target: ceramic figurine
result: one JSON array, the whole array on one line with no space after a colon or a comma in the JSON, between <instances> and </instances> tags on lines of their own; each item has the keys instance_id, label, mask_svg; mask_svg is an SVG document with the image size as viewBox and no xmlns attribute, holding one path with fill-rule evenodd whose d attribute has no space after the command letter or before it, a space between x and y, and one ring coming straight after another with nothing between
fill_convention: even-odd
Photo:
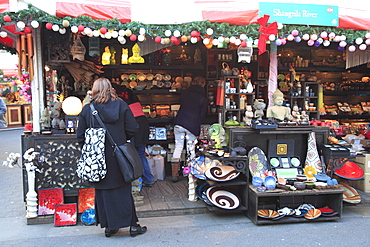
<instances>
[{"instance_id":1,"label":"ceramic figurine","mask_svg":"<svg viewBox=\"0 0 370 247\"><path fill-rule=\"evenodd\" d=\"M263 111L265 107L266 106L264 102L262 102L257 99L255 99L253 106L253 107L255 110L254 114L254 118L256 118L258 120L262 120L262 119L264 115L264 111Z\"/></svg>"},{"instance_id":2,"label":"ceramic figurine","mask_svg":"<svg viewBox=\"0 0 370 247\"><path fill-rule=\"evenodd\" d=\"M50 113L48 109L46 108L42 111L42 115L40 119L41 129L43 130L50 129L51 125L50 120L51 120L50 115Z\"/></svg>"},{"instance_id":3,"label":"ceramic figurine","mask_svg":"<svg viewBox=\"0 0 370 247\"><path fill-rule=\"evenodd\" d=\"M121 64L128 64L128 49L122 48Z\"/></svg>"},{"instance_id":4,"label":"ceramic figurine","mask_svg":"<svg viewBox=\"0 0 370 247\"><path fill-rule=\"evenodd\" d=\"M116 56L115 58L116 54L116 49L115 51L114 47L110 47L110 54L111 52L110 60L110 64L112 65L116 65Z\"/></svg>"},{"instance_id":5,"label":"ceramic figurine","mask_svg":"<svg viewBox=\"0 0 370 247\"><path fill-rule=\"evenodd\" d=\"M105 49L104 53L102 54L101 61L102 65L109 65L111 61L111 54L109 46L106 46Z\"/></svg>"},{"instance_id":6,"label":"ceramic figurine","mask_svg":"<svg viewBox=\"0 0 370 247\"><path fill-rule=\"evenodd\" d=\"M254 115L253 113L252 106L250 105L246 105L246 110L245 114L244 121L248 127L249 126L250 126Z\"/></svg>"},{"instance_id":7,"label":"ceramic figurine","mask_svg":"<svg viewBox=\"0 0 370 247\"><path fill-rule=\"evenodd\" d=\"M290 108L288 107L283 106L284 96L282 92L278 89L272 94L274 105L267 108L267 118L271 120L277 120L282 121L291 119L290 118Z\"/></svg>"},{"instance_id":8,"label":"ceramic figurine","mask_svg":"<svg viewBox=\"0 0 370 247\"><path fill-rule=\"evenodd\" d=\"M144 58L140 56L140 48L138 44L135 44L132 48L132 52L133 54L130 58L129 56L128 62L129 64L134 63L143 63L145 62Z\"/></svg>"},{"instance_id":9,"label":"ceramic figurine","mask_svg":"<svg viewBox=\"0 0 370 247\"><path fill-rule=\"evenodd\" d=\"M299 111L299 109L297 105L294 105L292 111L292 117L294 122L299 122L301 119L301 115Z\"/></svg>"}]
</instances>

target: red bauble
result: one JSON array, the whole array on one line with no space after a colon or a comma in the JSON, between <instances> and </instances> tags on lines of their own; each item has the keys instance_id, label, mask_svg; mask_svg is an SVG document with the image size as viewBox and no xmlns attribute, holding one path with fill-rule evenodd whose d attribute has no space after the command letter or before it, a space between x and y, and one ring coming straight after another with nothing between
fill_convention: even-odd
<instances>
[{"instance_id":1,"label":"red bauble","mask_svg":"<svg viewBox=\"0 0 370 247\"><path fill-rule=\"evenodd\" d=\"M170 41L175 44L177 42L177 38L175 36L171 36Z\"/></svg>"},{"instance_id":2,"label":"red bauble","mask_svg":"<svg viewBox=\"0 0 370 247\"><path fill-rule=\"evenodd\" d=\"M190 37L196 37L200 35L201 34L197 31L192 31L190 35L192 36Z\"/></svg>"},{"instance_id":3,"label":"red bauble","mask_svg":"<svg viewBox=\"0 0 370 247\"><path fill-rule=\"evenodd\" d=\"M26 34L31 33L31 28L30 27L26 27L25 26L24 31Z\"/></svg>"},{"instance_id":4,"label":"red bauble","mask_svg":"<svg viewBox=\"0 0 370 247\"><path fill-rule=\"evenodd\" d=\"M137 37L135 34L131 34L133 35L130 35L130 40L132 41L136 41Z\"/></svg>"},{"instance_id":5,"label":"red bauble","mask_svg":"<svg viewBox=\"0 0 370 247\"><path fill-rule=\"evenodd\" d=\"M78 27L78 31L81 32L83 32L85 28L83 25L79 25Z\"/></svg>"},{"instance_id":6,"label":"red bauble","mask_svg":"<svg viewBox=\"0 0 370 247\"><path fill-rule=\"evenodd\" d=\"M9 15L5 15L4 17L3 15L3 20L6 22L10 22L11 21L11 17Z\"/></svg>"},{"instance_id":7,"label":"red bauble","mask_svg":"<svg viewBox=\"0 0 370 247\"><path fill-rule=\"evenodd\" d=\"M105 27L101 27L100 30L101 35L102 34L106 34L107 33L107 29Z\"/></svg>"},{"instance_id":8,"label":"red bauble","mask_svg":"<svg viewBox=\"0 0 370 247\"><path fill-rule=\"evenodd\" d=\"M156 36L154 40L155 40L156 43L161 43L162 38L160 36Z\"/></svg>"},{"instance_id":9,"label":"red bauble","mask_svg":"<svg viewBox=\"0 0 370 247\"><path fill-rule=\"evenodd\" d=\"M247 46L247 42L246 41L242 41L241 43L241 47L246 47Z\"/></svg>"},{"instance_id":10,"label":"red bauble","mask_svg":"<svg viewBox=\"0 0 370 247\"><path fill-rule=\"evenodd\" d=\"M46 29L51 30L53 25L52 23L46 23Z\"/></svg>"}]
</instances>

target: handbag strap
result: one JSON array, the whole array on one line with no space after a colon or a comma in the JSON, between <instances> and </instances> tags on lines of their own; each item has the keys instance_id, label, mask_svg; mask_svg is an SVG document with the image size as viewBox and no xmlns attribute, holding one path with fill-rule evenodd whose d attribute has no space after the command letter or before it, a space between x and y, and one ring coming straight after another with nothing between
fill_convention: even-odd
<instances>
[{"instance_id":1,"label":"handbag strap","mask_svg":"<svg viewBox=\"0 0 370 247\"><path fill-rule=\"evenodd\" d=\"M93 116L95 116L102 128L103 127L105 129L108 137L108 139L110 142L112 146L113 147L117 146L117 145L103 122L100 117L97 110L95 108L91 102L90 105L91 111Z\"/></svg>"}]
</instances>

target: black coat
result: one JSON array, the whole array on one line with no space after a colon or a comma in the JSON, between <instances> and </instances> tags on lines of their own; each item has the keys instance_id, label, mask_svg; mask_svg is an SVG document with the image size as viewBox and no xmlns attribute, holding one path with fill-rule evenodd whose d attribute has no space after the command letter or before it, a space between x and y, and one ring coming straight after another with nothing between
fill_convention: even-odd
<instances>
[{"instance_id":1,"label":"black coat","mask_svg":"<svg viewBox=\"0 0 370 247\"><path fill-rule=\"evenodd\" d=\"M124 144L127 140L132 138L139 129L138 125L131 111L126 103L121 100L117 100L113 101L109 101L103 104L94 104L95 109L98 111L100 117L104 123L107 129L113 137L114 141L119 145ZM96 189L111 189L123 186L125 183L116 160L113 154L113 149L107 137L106 136L105 145L105 153L107 168L107 173L105 178L101 182L92 183ZM93 120L89 103L83 107L81 114L80 113L77 131L77 139L81 146L84 142L85 136L85 130L90 127L101 127L95 118Z\"/></svg>"},{"instance_id":2,"label":"black coat","mask_svg":"<svg viewBox=\"0 0 370 247\"><path fill-rule=\"evenodd\" d=\"M205 95L205 90L201 86L197 85L192 85L181 93L180 102L180 108L174 122L175 125L179 125L186 129L196 136L199 136L200 130L201 121L204 117L207 111L208 101Z\"/></svg>"}]
</instances>

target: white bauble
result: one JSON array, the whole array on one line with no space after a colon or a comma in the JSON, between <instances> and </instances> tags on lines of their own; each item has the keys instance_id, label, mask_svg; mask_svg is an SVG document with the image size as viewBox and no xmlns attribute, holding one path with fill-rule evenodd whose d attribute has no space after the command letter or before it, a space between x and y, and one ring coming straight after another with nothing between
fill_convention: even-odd
<instances>
[{"instance_id":1,"label":"white bauble","mask_svg":"<svg viewBox=\"0 0 370 247\"><path fill-rule=\"evenodd\" d=\"M181 35L181 34L179 30L175 30L173 33L173 36L178 37L182 36Z\"/></svg>"},{"instance_id":2,"label":"white bauble","mask_svg":"<svg viewBox=\"0 0 370 247\"><path fill-rule=\"evenodd\" d=\"M164 33L166 37L170 37L172 33L170 30L166 30L165 33Z\"/></svg>"},{"instance_id":3,"label":"white bauble","mask_svg":"<svg viewBox=\"0 0 370 247\"><path fill-rule=\"evenodd\" d=\"M52 26L52 30L56 32L59 31L60 27L59 29L59 25L55 24Z\"/></svg>"},{"instance_id":4,"label":"white bauble","mask_svg":"<svg viewBox=\"0 0 370 247\"><path fill-rule=\"evenodd\" d=\"M36 29L37 28L39 27L39 22L35 20L34 19L31 23L31 26Z\"/></svg>"},{"instance_id":5,"label":"white bauble","mask_svg":"<svg viewBox=\"0 0 370 247\"><path fill-rule=\"evenodd\" d=\"M213 35L213 31L214 32L212 28L207 28L206 32L208 36L209 35Z\"/></svg>"}]
</instances>

